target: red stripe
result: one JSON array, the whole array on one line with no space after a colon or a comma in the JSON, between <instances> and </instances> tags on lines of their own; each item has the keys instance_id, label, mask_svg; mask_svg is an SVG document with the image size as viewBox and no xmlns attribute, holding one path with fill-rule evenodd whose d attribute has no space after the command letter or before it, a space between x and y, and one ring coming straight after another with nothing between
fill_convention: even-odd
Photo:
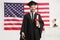
<instances>
[{"instance_id":1,"label":"red stripe","mask_svg":"<svg viewBox=\"0 0 60 40\"><path fill-rule=\"evenodd\" d=\"M38 5L49 5L49 3L45 3L47 2L43 3L38 3ZM24 3L24 5L27 5L27 3Z\"/></svg>"},{"instance_id":2,"label":"red stripe","mask_svg":"<svg viewBox=\"0 0 60 40\"><path fill-rule=\"evenodd\" d=\"M49 5L49 3L38 3L38 5Z\"/></svg>"},{"instance_id":3,"label":"red stripe","mask_svg":"<svg viewBox=\"0 0 60 40\"><path fill-rule=\"evenodd\" d=\"M31 8L24 8L24 10L29 10Z\"/></svg>"},{"instance_id":4,"label":"red stripe","mask_svg":"<svg viewBox=\"0 0 60 40\"><path fill-rule=\"evenodd\" d=\"M23 20L13 19L4 19L4 21L21 21Z\"/></svg>"},{"instance_id":5,"label":"red stripe","mask_svg":"<svg viewBox=\"0 0 60 40\"><path fill-rule=\"evenodd\" d=\"M45 22L50 22L50 20L42 20Z\"/></svg>"},{"instance_id":6,"label":"red stripe","mask_svg":"<svg viewBox=\"0 0 60 40\"><path fill-rule=\"evenodd\" d=\"M20 23L4 23L4 25L23 25ZM42 20L45 22L49 22L49 20Z\"/></svg>"},{"instance_id":7,"label":"red stripe","mask_svg":"<svg viewBox=\"0 0 60 40\"><path fill-rule=\"evenodd\" d=\"M21 30L21 28L19 27L4 27L4 30Z\"/></svg>"},{"instance_id":8,"label":"red stripe","mask_svg":"<svg viewBox=\"0 0 60 40\"><path fill-rule=\"evenodd\" d=\"M44 24L44 26L50 26L50 24Z\"/></svg>"},{"instance_id":9,"label":"red stripe","mask_svg":"<svg viewBox=\"0 0 60 40\"><path fill-rule=\"evenodd\" d=\"M3 21L14 21L14 20L13 18L13 20L11 19L6 19ZM22 20L17 20L15 19L15 21L18 21L18 22L21 21L19 22L24 21ZM49 20L48 20L44 20L42 21L49 22Z\"/></svg>"},{"instance_id":10,"label":"red stripe","mask_svg":"<svg viewBox=\"0 0 60 40\"><path fill-rule=\"evenodd\" d=\"M24 12L24 14L28 14L30 12Z\"/></svg>"},{"instance_id":11,"label":"red stripe","mask_svg":"<svg viewBox=\"0 0 60 40\"><path fill-rule=\"evenodd\" d=\"M4 23L4 25L23 25L20 23Z\"/></svg>"},{"instance_id":12,"label":"red stripe","mask_svg":"<svg viewBox=\"0 0 60 40\"><path fill-rule=\"evenodd\" d=\"M49 12L38 12L38 14L49 14Z\"/></svg>"},{"instance_id":13,"label":"red stripe","mask_svg":"<svg viewBox=\"0 0 60 40\"><path fill-rule=\"evenodd\" d=\"M49 18L49 16L40 16L43 18Z\"/></svg>"},{"instance_id":14,"label":"red stripe","mask_svg":"<svg viewBox=\"0 0 60 40\"><path fill-rule=\"evenodd\" d=\"M42 10L46 9L46 10L50 8L46 7L48 8L44 7L46 8L37 8L35 9ZM29 10L31 8L24 8L24 10Z\"/></svg>"},{"instance_id":15,"label":"red stripe","mask_svg":"<svg viewBox=\"0 0 60 40\"><path fill-rule=\"evenodd\" d=\"M49 14L49 12L38 12L38 14ZM24 12L24 14L30 13L28 12Z\"/></svg>"},{"instance_id":16,"label":"red stripe","mask_svg":"<svg viewBox=\"0 0 60 40\"><path fill-rule=\"evenodd\" d=\"M46 8L37 8L38 10L42 10L47 9L45 10L50 9L48 7Z\"/></svg>"},{"instance_id":17,"label":"red stripe","mask_svg":"<svg viewBox=\"0 0 60 40\"><path fill-rule=\"evenodd\" d=\"M21 28L9 28L5 27L4 30L21 30Z\"/></svg>"}]
</instances>

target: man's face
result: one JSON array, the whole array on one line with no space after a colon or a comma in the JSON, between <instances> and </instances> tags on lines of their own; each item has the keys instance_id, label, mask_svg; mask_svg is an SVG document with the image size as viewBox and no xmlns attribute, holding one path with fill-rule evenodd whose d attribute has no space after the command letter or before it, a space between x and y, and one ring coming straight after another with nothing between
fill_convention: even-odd
<instances>
[{"instance_id":1,"label":"man's face","mask_svg":"<svg viewBox=\"0 0 60 40\"><path fill-rule=\"evenodd\" d=\"M35 13L36 5L32 5L31 7L30 5L30 9L33 13L34 11Z\"/></svg>"}]
</instances>

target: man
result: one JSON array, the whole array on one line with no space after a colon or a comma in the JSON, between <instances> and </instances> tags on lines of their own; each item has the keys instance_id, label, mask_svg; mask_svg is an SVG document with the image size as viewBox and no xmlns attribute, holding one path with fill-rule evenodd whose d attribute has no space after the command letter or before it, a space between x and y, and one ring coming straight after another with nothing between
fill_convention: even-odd
<instances>
[{"instance_id":1,"label":"man","mask_svg":"<svg viewBox=\"0 0 60 40\"><path fill-rule=\"evenodd\" d=\"M20 40L40 40L42 31L43 25L44 27L44 22L43 22L41 17L40 14L35 13L36 5L37 3L33 1L31 1L27 4L30 8L30 12L28 14L24 15L23 23L22 24L22 28L20 33L21 37Z\"/></svg>"}]
</instances>

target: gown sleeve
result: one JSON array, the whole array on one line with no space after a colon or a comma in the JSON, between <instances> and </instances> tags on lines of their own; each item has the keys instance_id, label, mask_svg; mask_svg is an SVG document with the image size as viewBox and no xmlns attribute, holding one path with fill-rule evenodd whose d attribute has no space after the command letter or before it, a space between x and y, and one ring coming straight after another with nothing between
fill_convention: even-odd
<instances>
[{"instance_id":1,"label":"gown sleeve","mask_svg":"<svg viewBox=\"0 0 60 40\"><path fill-rule=\"evenodd\" d=\"M40 15L39 14L39 18L40 28L38 28L40 33L40 37L41 37L42 31L44 24L44 23Z\"/></svg>"},{"instance_id":2,"label":"gown sleeve","mask_svg":"<svg viewBox=\"0 0 60 40\"><path fill-rule=\"evenodd\" d=\"M39 14L39 19L40 27L41 31L44 25L44 23L40 15Z\"/></svg>"},{"instance_id":3,"label":"gown sleeve","mask_svg":"<svg viewBox=\"0 0 60 40\"><path fill-rule=\"evenodd\" d=\"M20 34L21 35L23 31L25 35L26 34L27 26L27 18L25 14L23 20L23 21Z\"/></svg>"}]
</instances>

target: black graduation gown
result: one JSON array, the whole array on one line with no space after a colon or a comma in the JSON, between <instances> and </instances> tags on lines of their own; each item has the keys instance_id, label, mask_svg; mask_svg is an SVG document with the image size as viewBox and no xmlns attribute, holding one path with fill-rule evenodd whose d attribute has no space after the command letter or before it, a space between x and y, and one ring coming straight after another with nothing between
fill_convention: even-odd
<instances>
[{"instance_id":1,"label":"black graduation gown","mask_svg":"<svg viewBox=\"0 0 60 40\"><path fill-rule=\"evenodd\" d=\"M43 25L44 27L44 22L43 22L41 17L40 14L36 14L35 12L34 19L31 19L30 13L29 13L25 15L24 16L23 23L22 24L22 28L20 34L21 36L22 32L24 32L26 37L25 36L25 40L40 40L42 31ZM39 18L40 28L36 27L36 21L35 23L36 15L39 15ZM22 40L22 38L19 39Z\"/></svg>"}]
</instances>

